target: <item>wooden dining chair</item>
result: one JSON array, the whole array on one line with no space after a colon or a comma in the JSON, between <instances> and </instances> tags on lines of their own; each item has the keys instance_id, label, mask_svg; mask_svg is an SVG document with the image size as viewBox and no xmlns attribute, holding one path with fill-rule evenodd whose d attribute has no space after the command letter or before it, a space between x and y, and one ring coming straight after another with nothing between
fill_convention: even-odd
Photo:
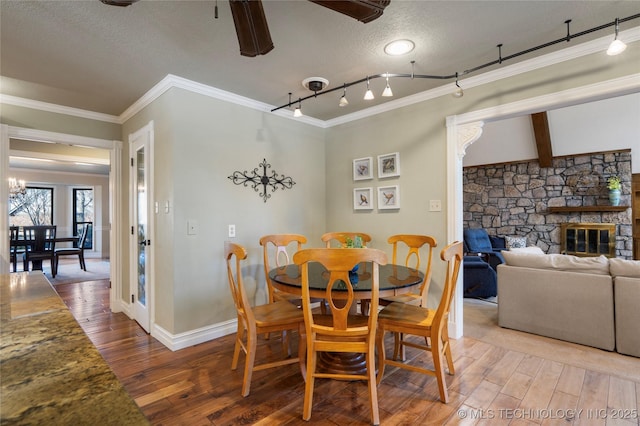
<instances>
[{"instance_id":1,"label":"wooden dining chair","mask_svg":"<svg viewBox=\"0 0 640 426\"><path fill-rule=\"evenodd\" d=\"M387 242L392 245L392 264L399 264L399 252L406 253L404 257L404 265L419 271L422 261L421 248L426 259L426 266L424 272L424 278L419 288L417 293L412 292L396 295L381 297L379 303L382 307L394 302L408 303L419 306L426 306L429 287L431 279L432 271L433 249L438 246L435 238L425 235L397 234L388 238ZM361 300L361 307L362 312L368 312L368 300Z\"/></svg>"},{"instance_id":2,"label":"wooden dining chair","mask_svg":"<svg viewBox=\"0 0 640 426\"><path fill-rule=\"evenodd\" d=\"M286 300L294 304L299 307L301 306L301 298L296 295L277 290L274 286L269 276L269 272L275 267L285 267L292 262L287 248L295 249L294 253L302 249L302 244L307 244L307 238L299 234L272 234L263 236L260 240L260 245L263 246L263 261L268 292L269 303L280 300ZM319 303L323 313L327 309L324 299L312 298L313 303Z\"/></svg>"},{"instance_id":3,"label":"wooden dining chair","mask_svg":"<svg viewBox=\"0 0 640 426\"><path fill-rule=\"evenodd\" d=\"M23 226L23 234L25 242L25 252L23 258L23 271L29 271L29 262L48 260L50 261L52 277L55 278L57 272L54 260L55 242L57 225L39 225L37 226Z\"/></svg>"},{"instance_id":4,"label":"wooden dining chair","mask_svg":"<svg viewBox=\"0 0 640 426\"><path fill-rule=\"evenodd\" d=\"M277 290L269 277L269 272L275 267L284 267L292 262L289 255L288 248L296 252L302 249L302 245L307 243L307 239L304 235L296 234L272 234L261 237L259 241L263 249L263 262L267 288L268 292L268 299L269 303L281 300L287 300L299 306L301 305L301 300L299 296Z\"/></svg>"},{"instance_id":5,"label":"wooden dining chair","mask_svg":"<svg viewBox=\"0 0 640 426\"><path fill-rule=\"evenodd\" d=\"M378 353L378 383L383 379L385 365L390 365L416 372L435 376L437 380L441 401L445 403L449 401L448 392L444 374L444 362L446 361L450 375L455 374L448 333L448 321L451 304L463 256L463 242L454 242L443 249L440 255L441 259L447 263L445 280L443 292L438 306L435 310L420 306L397 302L392 303L381 310L378 317L378 332L376 342ZM404 345L424 350L432 354L434 370L399 361L400 347ZM384 336L386 332L394 332L394 354L392 359L387 359L384 346ZM428 338L430 344L419 344L414 341L409 341L404 338L405 334Z\"/></svg>"},{"instance_id":6,"label":"wooden dining chair","mask_svg":"<svg viewBox=\"0 0 640 426\"><path fill-rule=\"evenodd\" d=\"M65 256L78 256L79 263L82 270L86 271L86 265L84 255L84 248L86 240L88 235L88 231L90 226L89 224L85 224L82 229L77 243L77 247L56 248L54 252L54 259L56 272L57 272L59 263L59 258Z\"/></svg>"},{"instance_id":7,"label":"wooden dining chair","mask_svg":"<svg viewBox=\"0 0 640 426\"><path fill-rule=\"evenodd\" d=\"M379 424L379 416L375 364L375 338L377 319L377 303L379 292L379 265L387 264L387 257L384 252L374 249L358 249L321 248L301 250L294 255L294 263L301 265L302 279L302 298L306 332L306 380L303 407L303 420L309 420L311 416L315 378L329 378L343 380L364 380L368 382L371 416L373 424ZM357 302L350 272L359 262L372 262L371 280L372 314L368 316L350 314L351 307ZM347 371L322 371L318 369L318 352L345 353L363 353L366 361L366 373L358 372L351 374ZM311 304L309 277L309 262L319 262L327 270L328 280L325 296L330 309L330 314L313 314Z\"/></svg>"},{"instance_id":8,"label":"wooden dining chair","mask_svg":"<svg viewBox=\"0 0 640 426\"><path fill-rule=\"evenodd\" d=\"M361 238L364 245L365 245L371 241L371 236L365 233L357 232L329 232L321 235L321 240L326 243L326 248L331 248L334 242L338 242L340 247L344 248L347 244L348 239L354 241L356 236Z\"/></svg>"},{"instance_id":9,"label":"wooden dining chair","mask_svg":"<svg viewBox=\"0 0 640 426\"><path fill-rule=\"evenodd\" d=\"M227 241L224 246L229 285L237 312L237 331L231 369L236 371L241 349L245 354L245 363L242 390L242 397L249 396L252 372L294 363L300 363L302 371L303 367L301 355L292 359L288 338L282 341L285 358L256 365L257 341L259 335L285 331L304 331L304 317L302 311L292 304L283 300L263 305L252 307L246 293L242 277L241 262L247 258L247 252L244 247ZM304 347L299 345L299 354L303 352Z\"/></svg>"},{"instance_id":10,"label":"wooden dining chair","mask_svg":"<svg viewBox=\"0 0 640 426\"><path fill-rule=\"evenodd\" d=\"M17 272L17 268L18 256L24 255L24 247L19 238L19 226L10 226L10 263L12 264L13 272Z\"/></svg>"}]
</instances>

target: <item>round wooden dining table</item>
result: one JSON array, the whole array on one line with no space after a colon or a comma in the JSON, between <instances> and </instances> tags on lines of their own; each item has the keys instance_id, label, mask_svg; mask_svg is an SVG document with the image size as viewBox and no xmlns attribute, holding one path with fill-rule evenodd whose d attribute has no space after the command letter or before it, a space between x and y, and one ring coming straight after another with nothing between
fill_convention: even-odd
<instances>
[{"instance_id":1,"label":"round wooden dining table","mask_svg":"<svg viewBox=\"0 0 640 426\"><path fill-rule=\"evenodd\" d=\"M385 297L410 292L413 288L421 284L425 274L415 269L395 264L379 265L379 297ZM275 288L288 293L298 295L302 294L301 266L290 264L269 270L269 276ZM316 298L324 298L329 277L327 271L320 263L310 261L309 270L310 296ZM357 277L357 283L354 282L354 295L358 300L371 298L371 274L372 266L368 261L358 264ZM335 288L334 298L340 298L340 288ZM344 293L345 300L348 295L345 288Z\"/></svg>"},{"instance_id":2,"label":"round wooden dining table","mask_svg":"<svg viewBox=\"0 0 640 426\"><path fill-rule=\"evenodd\" d=\"M425 274L415 269L395 264L379 265L379 297L395 295L406 293L422 283ZM318 368L333 373L349 372L349 374L366 374L366 364L363 354L330 353L324 352L318 358ZM301 266L290 264L269 270L269 276L275 288L288 293L302 296L302 287ZM371 299L372 264L367 261L359 264L352 280L354 287L354 297L358 300ZM327 270L318 262L309 262L309 271L310 296L314 298L325 298L329 276ZM341 288L334 288L333 299L341 299ZM348 298L348 293L345 287L344 292L344 299ZM354 279L356 272L358 278Z\"/></svg>"}]
</instances>

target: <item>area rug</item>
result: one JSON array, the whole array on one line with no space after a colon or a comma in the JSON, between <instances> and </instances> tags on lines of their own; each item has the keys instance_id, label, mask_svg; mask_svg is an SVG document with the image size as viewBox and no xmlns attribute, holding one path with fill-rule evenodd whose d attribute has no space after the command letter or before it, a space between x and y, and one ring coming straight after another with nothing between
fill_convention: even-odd
<instances>
[{"instance_id":1,"label":"area rug","mask_svg":"<svg viewBox=\"0 0 640 426\"><path fill-rule=\"evenodd\" d=\"M108 260L98 259L85 259L87 271L83 271L80 267L79 262L75 260L68 259L60 262L58 266L58 270L55 278L52 277L49 265L45 263L44 268L44 272L48 280L54 285L65 284L77 282L91 281L109 279L110 277L110 264Z\"/></svg>"}]
</instances>

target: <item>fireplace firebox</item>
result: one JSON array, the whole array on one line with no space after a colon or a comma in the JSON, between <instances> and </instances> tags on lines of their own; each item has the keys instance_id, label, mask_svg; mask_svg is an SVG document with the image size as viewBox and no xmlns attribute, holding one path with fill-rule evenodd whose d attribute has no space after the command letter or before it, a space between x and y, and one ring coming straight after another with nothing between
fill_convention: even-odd
<instances>
[{"instance_id":1,"label":"fireplace firebox","mask_svg":"<svg viewBox=\"0 0 640 426\"><path fill-rule=\"evenodd\" d=\"M562 237L561 240L561 253L579 256L598 256L603 255L607 257L615 257L615 248L616 224L590 223L566 223L561 226Z\"/></svg>"}]
</instances>

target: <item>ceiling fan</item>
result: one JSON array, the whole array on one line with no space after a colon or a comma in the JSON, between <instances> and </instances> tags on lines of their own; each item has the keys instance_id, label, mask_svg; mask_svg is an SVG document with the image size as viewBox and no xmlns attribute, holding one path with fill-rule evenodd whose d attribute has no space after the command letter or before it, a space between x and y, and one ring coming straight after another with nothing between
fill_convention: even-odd
<instances>
[{"instance_id":1,"label":"ceiling fan","mask_svg":"<svg viewBox=\"0 0 640 426\"><path fill-rule=\"evenodd\" d=\"M239 43L241 55L251 57L266 54L274 48L261 0L229 0L231 10ZM309 0L309 1L343 14L365 23L375 20L382 15L385 8L392 0ZM99 0L105 4L119 6L129 6L139 0Z\"/></svg>"}]
</instances>

